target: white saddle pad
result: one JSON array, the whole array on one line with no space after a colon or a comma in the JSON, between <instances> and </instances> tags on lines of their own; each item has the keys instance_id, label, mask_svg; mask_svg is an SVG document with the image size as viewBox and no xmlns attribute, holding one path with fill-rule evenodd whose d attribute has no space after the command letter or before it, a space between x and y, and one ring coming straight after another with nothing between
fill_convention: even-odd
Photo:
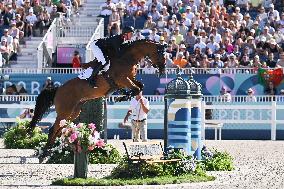
<instances>
[{"instance_id":1,"label":"white saddle pad","mask_svg":"<svg viewBox=\"0 0 284 189\"><path fill-rule=\"evenodd\" d=\"M78 78L83 79L87 79L92 75L93 69L90 67L86 69L81 72L78 76Z\"/></svg>"}]
</instances>

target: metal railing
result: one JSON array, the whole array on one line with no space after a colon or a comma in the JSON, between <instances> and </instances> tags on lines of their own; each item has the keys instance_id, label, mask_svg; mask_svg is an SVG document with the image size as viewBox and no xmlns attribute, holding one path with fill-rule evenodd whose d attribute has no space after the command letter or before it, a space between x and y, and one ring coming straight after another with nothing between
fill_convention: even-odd
<instances>
[{"instance_id":1,"label":"metal railing","mask_svg":"<svg viewBox=\"0 0 284 189\"><path fill-rule=\"evenodd\" d=\"M77 71L82 69L74 68L52 68L41 67L37 68L0 68L0 74L10 74L14 73L29 74L53 73L74 74L78 73L79 72ZM193 71L193 74L227 74L231 73L232 74L256 74L257 72L255 69L251 68L226 68L220 69L220 72L213 72L214 70L210 72L211 71L208 72L209 69L197 68L184 68L186 69L181 69L181 73L184 74L189 74ZM139 68L138 70L138 74L156 74L157 72L158 71L154 68ZM166 75L169 74L177 74L177 69L175 68L166 68ZM86 58L88 58L88 60L92 60L93 55L90 49L88 49L86 53ZM37 60L39 61L45 61L42 54L43 53L38 51L38 57L42 58ZM43 64L39 64L40 66L44 66L45 64L44 62ZM38 49L42 48L40 44Z\"/></svg>"},{"instance_id":2,"label":"metal railing","mask_svg":"<svg viewBox=\"0 0 284 189\"><path fill-rule=\"evenodd\" d=\"M37 95L0 95L0 102L11 101L17 101L19 102L24 101L35 102L37 97ZM279 95L279 96L258 95L257 95L256 96L256 102L272 102L270 101L284 102L284 96ZM202 96L204 102L226 102L222 96L218 95L206 95ZM164 95L144 95L144 97L148 99L151 102L164 102ZM246 102L248 96L244 95L237 95L231 97L231 101L229 102ZM120 95L112 95L105 99L109 103L114 103L116 99Z\"/></svg>"},{"instance_id":3,"label":"metal railing","mask_svg":"<svg viewBox=\"0 0 284 189\"><path fill-rule=\"evenodd\" d=\"M91 49L90 48L91 43L95 40L101 38L105 37L104 36L104 19L102 19L104 18L100 19L97 27L91 38L86 46L86 62L89 62L93 60L94 58L94 56Z\"/></svg>"}]
</instances>

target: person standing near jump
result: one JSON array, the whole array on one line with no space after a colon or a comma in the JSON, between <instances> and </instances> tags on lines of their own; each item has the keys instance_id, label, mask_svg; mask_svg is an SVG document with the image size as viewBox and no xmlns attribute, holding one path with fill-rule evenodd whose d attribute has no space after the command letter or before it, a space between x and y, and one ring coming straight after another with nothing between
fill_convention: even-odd
<instances>
[{"instance_id":1,"label":"person standing near jump","mask_svg":"<svg viewBox=\"0 0 284 189\"><path fill-rule=\"evenodd\" d=\"M124 119L124 125L128 120L129 116L132 115L131 126L132 124L132 134L133 140L134 142L138 142L138 140L141 136L143 142L146 142L147 140L147 115L150 109L149 105L149 101L142 95L142 91L140 91L140 93L133 98L130 102L130 107Z\"/></svg>"},{"instance_id":2,"label":"person standing near jump","mask_svg":"<svg viewBox=\"0 0 284 189\"><path fill-rule=\"evenodd\" d=\"M84 79L88 78L89 83L91 87L96 88L96 82L95 77L102 69L107 70L109 65L109 59L106 50L111 51L115 53L115 57L120 55L120 48L123 43L128 40L131 40L132 36L134 32L134 28L132 27L125 27L122 32L122 34L109 37L110 38L96 40L92 43L90 47L94 55L94 56L97 60L95 67L93 68L90 67L85 70L83 74L81 74L78 76L80 79ZM104 49L101 44L102 43L107 43L107 47L111 49Z\"/></svg>"}]
</instances>

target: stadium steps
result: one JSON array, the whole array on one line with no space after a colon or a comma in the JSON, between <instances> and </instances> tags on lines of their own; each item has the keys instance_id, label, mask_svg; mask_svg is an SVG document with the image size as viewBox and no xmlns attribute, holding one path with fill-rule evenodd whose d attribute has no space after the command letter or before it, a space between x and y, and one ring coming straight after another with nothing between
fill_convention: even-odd
<instances>
[{"instance_id":1,"label":"stadium steps","mask_svg":"<svg viewBox=\"0 0 284 189\"><path fill-rule=\"evenodd\" d=\"M42 37L32 37L30 38L26 38L26 41L24 45L20 45L21 49L21 51L22 52L18 53L17 60L15 64L12 63L10 66L12 68L37 68L37 48L41 41L42 41Z\"/></svg>"}]
</instances>

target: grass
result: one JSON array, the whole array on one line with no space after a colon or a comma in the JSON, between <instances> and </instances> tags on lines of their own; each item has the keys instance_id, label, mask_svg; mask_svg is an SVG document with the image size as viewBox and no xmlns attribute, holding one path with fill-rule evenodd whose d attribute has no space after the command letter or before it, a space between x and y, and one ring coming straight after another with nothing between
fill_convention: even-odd
<instances>
[{"instance_id":1,"label":"grass","mask_svg":"<svg viewBox=\"0 0 284 189\"><path fill-rule=\"evenodd\" d=\"M200 182L211 181L215 180L215 177L206 175L199 175L187 174L189 175L175 176L163 176L150 178L128 179L121 179L105 178L101 179L89 178L85 179L79 178L74 179L68 178L61 179L59 180L53 181L52 185L76 186L114 186L135 185L155 185L176 184L183 183Z\"/></svg>"}]
</instances>

